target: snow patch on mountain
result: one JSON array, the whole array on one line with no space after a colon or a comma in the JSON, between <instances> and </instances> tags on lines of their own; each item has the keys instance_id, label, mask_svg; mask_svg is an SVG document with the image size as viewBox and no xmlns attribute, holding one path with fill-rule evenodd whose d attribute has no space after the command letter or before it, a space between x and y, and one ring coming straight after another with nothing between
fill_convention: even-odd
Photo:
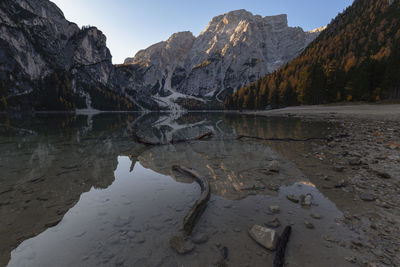
<instances>
[{"instance_id":1,"label":"snow patch on mountain","mask_svg":"<svg viewBox=\"0 0 400 267\"><path fill-rule=\"evenodd\" d=\"M289 27L286 14L264 17L253 14L245 10L237 10L213 18L202 32L195 38L191 32L181 32L173 34L167 41L158 43L138 52L133 58L127 58L124 63L124 67L131 68L140 79L135 86L136 90L143 91L148 90L157 101L169 105L173 109L178 108L174 101L179 98L191 98L202 102L206 99L212 99L222 102L226 93L230 93L272 72L301 53L308 44L313 41L324 28L320 28L306 33L299 27Z\"/></svg>"}]
</instances>

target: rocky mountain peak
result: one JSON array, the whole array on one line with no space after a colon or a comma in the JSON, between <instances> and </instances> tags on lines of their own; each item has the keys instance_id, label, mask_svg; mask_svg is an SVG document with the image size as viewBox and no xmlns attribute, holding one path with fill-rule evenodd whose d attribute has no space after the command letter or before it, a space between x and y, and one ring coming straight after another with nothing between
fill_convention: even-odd
<instances>
[{"instance_id":1,"label":"rocky mountain peak","mask_svg":"<svg viewBox=\"0 0 400 267\"><path fill-rule=\"evenodd\" d=\"M250 19L253 15L252 13L247 11L243 9L239 10L237 10L226 13L215 17L210 21L208 25L204 31L205 31L210 27L220 24L226 24L224 25L231 24L236 24L242 20Z\"/></svg>"},{"instance_id":2,"label":"rocky mountain peak","mask_svg":"<svg viewBox=\"0 0 400 267\"><path fill-rule=\"evenodd\" d=\"M288 21L287 14L282 14L278 15L272 16L267 16L263 18L263 20L266 25L270 25L274 28L276 29L283 28L287 28L288 26Z\"/></svg>"},{"instance_id":3,"label":"rocky mountain peak","mask_svg":"<svg viewBox=\"0 0 400 267\"><path fill-rule=\"evenodd\" d=\"M287 15L283 14L263 17L259 15L254 15L250 12L246 10L242 9L233 11L227 13L213 18L209 23L205 29L201 32L199 36L200 36L210 31L229 34L230 32L234 31L239 27L243 27L243 25L253 24L257 23L260 24L269 25L274 28L276 24L280 28L288 27Z\"/></svg>"},{"instance_id":4,"label":"rocky mountain peak","mask_svg":"<svg viewBox=\"0 0 400 267\"><path fill-rule=\"evenodd\" d=\"M185 32L180 32L172 34L168 40L166 42L167 48L173 48L177 46L184 49L184 47L188 46L189 44L193 43L196 38L193 36L192 32L188 31L183 31Z\"/></svg>"},{"instance_id":5,"label":"rocky mountain peak","mask_svg":"<svg viewBox=\"0 0 400 267\"><path fill-rule=\"evenodd\" d=\"M214 17L196 39L190 32L174 33L167 41L159 43L137 53L134 58L128 58L124 63L140 66L136 71L141 79L140 91L150 90L157 96L166 94L171 101L171 95L186 95L200 97L212 98L222 102L224 91L234 91L243 85L248 84L260 77L275 70L279 67L295 57L320 33L318 32L309 33L304 31L299 27L289 27L286 14L262 17L242 9L233 11Z\"/></svg>"}]
</instances>

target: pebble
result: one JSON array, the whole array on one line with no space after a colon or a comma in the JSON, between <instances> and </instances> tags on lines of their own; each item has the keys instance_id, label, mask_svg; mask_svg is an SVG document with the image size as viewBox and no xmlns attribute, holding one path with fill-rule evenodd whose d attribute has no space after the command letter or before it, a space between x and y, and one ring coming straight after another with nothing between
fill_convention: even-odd
<instances>
[{"instance_id":1,"label":"pebble","mask_svg":"<svg viewBox=\"0 0 400 267\"><path fill-rule=\"evenodd\" d=\"M275 250L279 237L275 230L274 230L257 225L254 225L249 232L250 237L260 245L270 250Z\"/></svg>"},{"instance_id":2,"label":"pebble","mask_svg":"<svg viewBox=\"0 0 400 267\"><path fill-rule=\"evenodd\" d=\"M310 214L311 218L316 219L318 220L322 218L320 214L312 213Z\"/></svg>"},{"instance_id":3,"label":"pebble","mask_svg":"<svg viewBox=\"0 0 400 267\"><path fill-rule=\"evenodd\" d=\"M315 228L313 224L311 222L307 221L304 222L304 223L306 227L306 228L310 229L314 229Z\"/></svg>"},{"instance_id":4,"label":"pebble","mask_svg":"<svg viewBox=\"0 0 400 267\"><path fill-rule=\"evenodd\" d=\"M336 188L340 188L345 187L347 186L347 182L343 179L339 181L335 186Z\"/></svg>"},{"instance_id":5,"label":"pebble","mask_svg":"<svg viewBox=\"0 0 400 267\"><path fill-rule=\"evenodd\" d=\"M236 226L233 230L234 232L239 233L242 231L241 228L237 227Z\"/></svg>"},{"instance_id":6,"label":"pebble","mask_svg":"<svg viewBox=\"0 0 400 267\"><path fill-rule=\"evenodd\" d=\"M354 157L354 158L349 159L349 165L353 166L357 166L361 165L361 162L360 158L358 158Z\"/></svg>"},{"instance_id":7,"label":"pebble","mask_svg":"<svg viewBox=\"0 0 400 267\"><path fill-rule=\"evenodd\" d=\"M279 185L273 184L269 184L268 183L267 188L272 191L277 191L275 192L279 191L280 187Z\"/></svg>"},{"instance_id":8,"label":"pebble","mask_svg":"<svg viewBox=\"0 0 400 267\"><path fill-rule=\"evenodd\" d=\"M381 178L386 179L390 179L391 177L391 175L384 171L380 170L374 170L374 171L378 177L379 176Z\"/></svg>"},{"instance_id":9,"label":"pebble","mask_svg":"<svg viewBox=\"0 0 400 267\"><path fill-rule=\"evenodd\" d=\"M332 168L337 172L343 172L345 168L343 166L339 166L337 165Z\"/></svg>"},{"instance_id":10,"label":"pebble","mask_svg":"<svg viewBox=\"0 0 400 267\"><path fill-rule=\"evenodd\" d=\"M366 201L373 201L375 200L375 196L370 193L364 192L362 194L361 192L360 198L361 200Z\"/></svg>"},{"instance_id":11,"label":"pebble","mask_svg":"<svg viewBox=\"0 0 400 267\"><path fill-rule=\"evenodd\" d=\"M271 205L269 208L272 213L279 213L280 211L280 207L275 205Z\"/></svg>"},{"instance_id":12,"label":"pebble","mask_svg":"<svg viewBox=\"0 0 400 267\"><path fill-rule=\"evenodd\" d=\"M196 244L202 244L208 242L209 239L207 235L205 234L200 233L195 235L192 238L192 242Z\"/></svg>"},{"instance_id":13,"label":"pebble","mask_svg":"<svg viewBox=\"0 0 400 267\"><path fill-rule=\"evenodd\" d=\"M268 166L268 170L271 172L279 172L280 169L279 162L275 160L274 160L270 162Z\"/></svg>"},{"instance_id":14,"label":"pebble","mask_svg":"<svg viewBox=\"0 0 400 267\"><path fill-rule=\"evenodd\" d=\"M187 254L193 251L195 248L193 244L188 242L184 242L181 238L177 236L173 236L170 240L169 242L171 247L179 254Z\"/></svg>"},{"instance_id":15,"label":"pebble","mask_svg":"<svg viewBox=\"0 0 400 267\"><path fill-rule=\"evenodd\" d=\"M311 194L307 194L307 195L304 196L303 194L301 197L301 205L303 206L310 207L312 205L312 201L313 197Z\"/></svg>"},{"instance_id":16,"label":"pebble","mask_svg":"<svg viewBox=\"0 0 400 267\"><path fill-rule=\"evenodd\" d=\"M232 208L232 204L230 203L227 204L226 205L225 203L224 208L228 209Z\"/></svg>"},{"instance_id":17,"label":"pebble","mask_svg":"<svg viewBox=\"0 0 400 267\"><path fill-rule=\"evenodd\" d=\"M145 237L141 236L136 236L132 239L133 241L133 242L137 244L141 244L145 242L146 241Z\"/></svg>"},{"instance_id":18,"label":"pebble","mask_svg":"<svg viewBox=\"0 0 400 267\"><path fill-rule=\"evenodd\" d=\"M293 195L287 195L287 199L295 203L299 203L299 198L298 200L297 196Z\"/></svg>"},{"instance_id":19,"label":"pebble","mask_svg":"<svg viewBox=\"0 0 400 267\"><path fill-rule=\"evenodd\" d=\"M272 219L273 220L267 222L267 223L264 224L267 226L273 228L277 228L281 226L281 223L279 219L277 218L276 218Z\"/></svg>"}]
</instances>

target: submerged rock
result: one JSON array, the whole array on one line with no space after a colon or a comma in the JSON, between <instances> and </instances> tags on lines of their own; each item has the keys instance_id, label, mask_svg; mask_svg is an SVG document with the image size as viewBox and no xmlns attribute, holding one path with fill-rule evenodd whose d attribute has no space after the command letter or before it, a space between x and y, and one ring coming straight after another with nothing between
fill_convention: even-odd
<instances>
[{"instance_id":1,"label":"submerged rock","mask_svg":"<svg viewBox=\"0 0 400 267\"><path fill-rule=\"evenodd\" d=\"M268 166L268 170L271 172L279 172L280 170L280 165L278 161L274 160L270 162Z\"/></svg>"},{"instance_id":2,"label":"submerged rock","mask_svg":"<svg viewBox=\"0 0 400 267\"><path fill-rule=\"evenodd\" d=\"M272 213L279 213L280 211L280 207L275 205L271 205L269 208Z\"/></svg>"},{"instance_id":3,"label":"submerged rock","mask_svg":"<svg viewBox=\"0 0 400 267\"><path fill-rule=\"evenodd\" d=\"M314 229L315 228L313 224L311 222L307 221L304 222L304 223L306 227L306 228L310 229Z\"/></svg>"},{"instance_id":4,"label":"submerged rock","mask_svg":"<svg viewBox=\"0 0 400 267\"><path fill-rule=\"evenodd\" d=\"M277 191L275 192L279 191L280 187L279 185L275 184L269 184L268 183L267 188L272 191Z\"/></svg>"},{"instance_id":5,"label":"submerged rock","mask_svg":"<svg viewBox=\"0 0 400 267\"><path fill-rule=\"evenodd\" d=\"M280 220L277 218L275 218L271 220L264 224L267 226L273 228L277 228L281 226Z\"/></svg>"},{"instance_id":6,"label":"submerged rock","mask_svg":"<svg viewBox=\"0 0 400 267\"><path fill-rule=\"evenodd\" d=\"M360 198L361 200L366 201L373 201L375 200L375 196L372 194L367 192L363 192L362 194L361 192Z\"/></svg>"},{"instance_id":7,"label":"submerged rock","mask_svg":"<svg viewBox=\"0 0 400 267\"><path fill-rule=\"evenodd\" d=\"M233 230L234 232L239 233L242 231L241 228L237 227L236 226Z\"/></svg>"},{"instance_id":8,"label":"submerged rock","mask_svg":"<svg viewBox=\"0 0 400 267\"><path fill-rule=\"evenodd\" d=\"M171 247L179 254L187 254L193 251L195 247L192 243L188 242L186 242L181 238L177 236L173 236L170 240L169 242Z\"/></svg>"},{"instance_id":9,"label":"submerged rock","mask_svg":"<svg viewBox=\"0 0 400 267\"><path fill-rule=\"evenodd\" d=\"M249 230L249 235L259 244L264 247L272 251L276 249L276 247L278 240L278 235L275 230L274 230L257 225L254 225L250 231Z\"/></svg>"},{"instance_id":10,"label":"submerged rock","mask_svg":"<svg viewBox=\"0 0 400 267\"><path fill-rule=\"evenodd\" d=\"M315 213L311 213L310 216L311 218L316 219L318 220L322 218L323 217L319 214Z\"/></svg>"},{"instance_id":11,"label":"submerged rock","mask_svg":"<svg viewBox=\"0 0 400 267\"><path fill-rule=\"evenodd\" d=\"M299 203L299 198L298 200L297 196L293 195L287 195L287 199L295 203Z\"/></svg>"},{"instance_id":12,"label":"submerged rock","mask_svg":"<svg viewBox=\"0 0 400 267\"><path fill-rule=\"evenodd\" d=\"M307 194L307 195L304 196L303 194L301 197L301 205L306 207L310 207L312 205L312 201L313 197L311 194Z\"/></svg>"},{"instance_id":13,"label":"submerged rock","mask_svg":"<svg viewBox=\"0 0 400 267\"><path fill-rule=\"evenodd\" d=\"M194 235L192 238L192 242L196 244L202 244L208 242L209 239L207 235L205 234L199 234L201 233Z\"/></svg>"}]
</instances>

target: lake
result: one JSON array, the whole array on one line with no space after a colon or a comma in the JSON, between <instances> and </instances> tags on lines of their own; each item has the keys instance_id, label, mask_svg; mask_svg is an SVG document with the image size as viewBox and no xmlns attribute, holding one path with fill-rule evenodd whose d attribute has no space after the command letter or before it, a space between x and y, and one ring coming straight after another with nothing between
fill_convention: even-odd
<instances>
[{"instance_id":1,"label":"lake","mask_svg":"<svg viewBox=\"0 0 400 267\"><path fill-rule=\"evenodd\" d=\"M0 117L0 254L0 266L243 266L272 266L274 254L260 246L248 234L253 225L273 225L279 234L287 224L293 227L286 258L288 266L346 266L351 264L343 259L349 252L344 247L327 245L328 236L347 241L355 234L337 222L342 218L340 194L323 195L320 177L328 167L314 151L320 141L298 142L237 139L238 134L266 138L294 138L325 137L341 130L333 123L300 120L295 118L261 117L240 114L214 113L160 114L122 113L124 114L75 115L43 114ZM181 256L170 246L171 237L183 235L183 219L200 195L200 187L193 177L174 171L174 164L192 168L207 179L211 190L211 196L206 208L187 240L187 253ZM288 194L297 197L312 194L312 205L306 207L287 199ZM167 144L172 141L191 139L208 132L212 132L212 138ZM150 142L160 142L166 145L143 145L134 136ZM271 210L271 206L279 206L279 211ZM310 223L313 227L306 227L304 223Z\"/></svg>"}]
</instances>

